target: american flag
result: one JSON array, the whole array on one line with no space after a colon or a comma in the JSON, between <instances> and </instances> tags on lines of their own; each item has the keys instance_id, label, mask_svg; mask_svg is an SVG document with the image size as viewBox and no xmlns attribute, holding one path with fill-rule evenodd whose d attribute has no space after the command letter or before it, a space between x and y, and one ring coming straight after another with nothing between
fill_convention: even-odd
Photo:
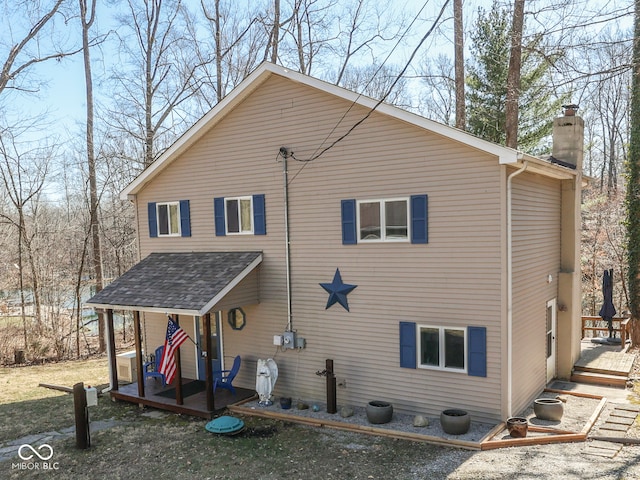
<instances>
[{"instance_id":1,"label":"american flag","mask_svg":"<svg viewBox=\"0 0 640 480\"><path fill-rule=\"evenodd\" d=\"M176 373L176 365L174 356L175 352L189 337L179 325L169 317L163 353L159 370L165 377L166 383L169 384L173 381Z\"/></svg>"}]
</instances>

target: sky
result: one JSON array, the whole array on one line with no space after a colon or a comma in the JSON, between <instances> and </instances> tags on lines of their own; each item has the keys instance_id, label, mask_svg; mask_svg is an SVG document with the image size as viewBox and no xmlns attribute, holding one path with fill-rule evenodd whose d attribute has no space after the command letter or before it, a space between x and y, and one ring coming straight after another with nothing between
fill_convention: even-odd
<instances>
[{"instance_id":1,"label":"sky","mask_svg":"<svg viewBox=\"0 0 640 480\"><path fill-rule=\"evenodd\" d=\"M28 111L34 114L46 112L50 123L49 128L63 137L79 132L83 132L86 112L84 73L83 63L81 53L71 57L65 58L60 61L51 61L38 65L34 70L34 74L46 82L38 96L20 96L12 106L20 112ZM99 76L108 75L109 64L114 58L116 53L108 50L102 52L92 51L92 58L94 81L94 93L99 101L101 90L97 82ZM114 10L107 7L99 1L100 6L96 18L96 24L94 31L104 31L116 28L113 20ZM409 12L416 12L424 5L424 0L404 0L402 10ZM76 32L80 41L80 27L78 19L73 19L69 24ZM431 0L425 12L432 6L439 8L444 0ZM413 34L418 42L419 37L415 25ZM104 59L100 58L104 53Z\"/></svg>"},{"instance_id":2,"label":"sky","mask_svg":"<svg viewBox=\"0 0 640 480\"><path fill-rule=\"evenodd\" d=\"M36 68L34 73L47 83L38 96L19 96L9 108L22 113L26 111L33 113L47 112L50 130L64 138L84 131L84 122L86 111L84 73L81 53L73 57L41 64ZM95 50L92 53L94 79L97 101L100 94L105 94L98 83L98 77L108 75L110 66L116 57L117 52L103 49L101 53ZM99 7L94 31L105 31L115 28L114 15L114 7L106 5L104 1L98 1ZM489 8L492 0L464 0L465 24L469 23L478 6ZM425 4L424 0L396 0L389 3L410 14L417 12ZM431 52L438 51L450 51L451 45L450 40L441 30L437 45L428 42L422 47L421 54L427 49ZM400 64L402 57L407 58L423 34L415 25L412 32L413 45L409 45L400 53L394 55L390 62ZM433 19L434 12L440 9L445 0L428 0L426 10ZM78 18L70 19L67 30L80 39L80 27ZM451 15L452 1L445 16L448 27L452 26ZM413 60L413 66L418 65L420 54ZM590 6L598 3L591 0ZM191 3L196 0L186 0Z\"/></svg>"}]
</instances>

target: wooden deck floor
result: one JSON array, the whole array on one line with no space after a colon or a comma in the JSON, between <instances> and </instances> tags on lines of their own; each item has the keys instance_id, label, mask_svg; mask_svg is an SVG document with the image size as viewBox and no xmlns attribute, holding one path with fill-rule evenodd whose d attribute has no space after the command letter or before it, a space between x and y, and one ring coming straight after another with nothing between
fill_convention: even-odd
<instances>
[{"instance_id":1,"label":"wooden deck floor","mask_svg":"<svg viewBox=\"0 0 640 480\"><path fill-rule=\"evenodd\" d=\"M581 345L581 354L580 359L576 362L575 367L585 371L608 374L628 376L632 369L635 358L635 354L622 353L619 346L612 346L597 344L587 341L583 341Z\"/></svg>"},{"instance_id":2,"label":"wooden deck floor","mask_svg":"<svg viewBox=\"0 0 640 480\"><path fill-rule=\"evenodd\" d=\"M175 399L159 395L159 393L170 390L171 386L163 387L154 379L148 379L145 385L145 397L138 396L138 386L136 382L128 384L120 385L118 391L111 391L112 398L158 409L210 419L230 405L247 400L255 395L255 391L235 386L236 392L235 396L227 389L217 389L214 396L214 410L208 412L206 402L206 392L202 391L183 398L183 405L178 405ZM183 378L182 383L184 385L194 380Z\"/></svg>"}]
</instances>

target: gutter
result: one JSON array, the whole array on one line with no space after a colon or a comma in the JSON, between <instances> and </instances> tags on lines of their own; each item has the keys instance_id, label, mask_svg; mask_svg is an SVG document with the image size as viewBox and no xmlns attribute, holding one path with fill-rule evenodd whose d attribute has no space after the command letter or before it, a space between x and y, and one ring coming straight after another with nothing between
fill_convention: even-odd
<instances>
[{"instance_id":1,"label":"gutter","mask_svg":"<svg viewBox=\"0 0 640 480\"><path fill-rule=\"evenodd\" d=\"M526 171L529 162L525 160L520 169L510 174L507 179L507 343L507 396L507 417L513 416L512 409L513 379L513 368L512 364L513 358L513 267L513 262L512 213L512 179Z\"/></svg>"}]
</instances>

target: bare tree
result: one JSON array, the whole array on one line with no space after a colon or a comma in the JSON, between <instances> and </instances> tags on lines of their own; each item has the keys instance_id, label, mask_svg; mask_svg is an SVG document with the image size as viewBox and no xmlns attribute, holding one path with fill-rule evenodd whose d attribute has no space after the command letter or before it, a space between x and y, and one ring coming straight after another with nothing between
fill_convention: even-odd
<instances>
[{"instance_id":1,"label":"bare tree","mask_svg":"<svg viewBox=\"0 0 640 480\"><path fill-rule=\"evenodd\" d=\"M176 136L183 131L193 118L189 108L185 103L198 91L199 87L196 75L198 64L192 49L192 40L184 33L194 30L185 24L190 20L180 0L151 0L142 2L138 0L127 0L128 15L118 15L120 26L120 50L124 58L111 80L119 86L115 91L110 121L111 127L132 137L139 152L129 157L137 158L143 168L150 166Z\"/></svg>"},{"instance_id":2,"label":"bare tree","mask_svg":"<svg viewBox=\"0 0 640 480\"><path fill-rule=\"evenodd\" d=\"M91 67L91 56L89 32L95 20L96 8L96 0L91 0L90 4L85 0L79 0L79 6L82 31L83 58L85 77L86 99L86 146L89 186L89 210L92 247L93 268L95 279L96 292L102 291L103 285L102 258L100 235L99 204L96 173L96 163L94 141L94 114L93 81ZM99 313L99 351L104 352L106 348L105 333L105 324Z\"/></svg>"},{"instance_id":3,"label":"bare tree","mask_svg":"<svg viewBox=\"0 0 640 480\"><path fill-rule=\"evenodd\" d=\"M453 4L454 14L454 48L455 78L455 124L456 128L464 130L466 126L465 101L465 84L464 61L464 44L463 15L462 0L454 0Z\"/></svg>"},{"instance_id":4,"label":"bare tree","mask_svg":"<svg viewBox=\"0 0 640 480\"><path fill-rule=\"evenodd\" d=\"M513 148L517 148L518 144L518 129L521 67L522 63L522 43L524 19L524 10L525 0L514 0L514 7L512 25L510 35L511 39L511 43L507 81L507 91L505 109L506 146Z\"/></svg>"}]
</instances>

